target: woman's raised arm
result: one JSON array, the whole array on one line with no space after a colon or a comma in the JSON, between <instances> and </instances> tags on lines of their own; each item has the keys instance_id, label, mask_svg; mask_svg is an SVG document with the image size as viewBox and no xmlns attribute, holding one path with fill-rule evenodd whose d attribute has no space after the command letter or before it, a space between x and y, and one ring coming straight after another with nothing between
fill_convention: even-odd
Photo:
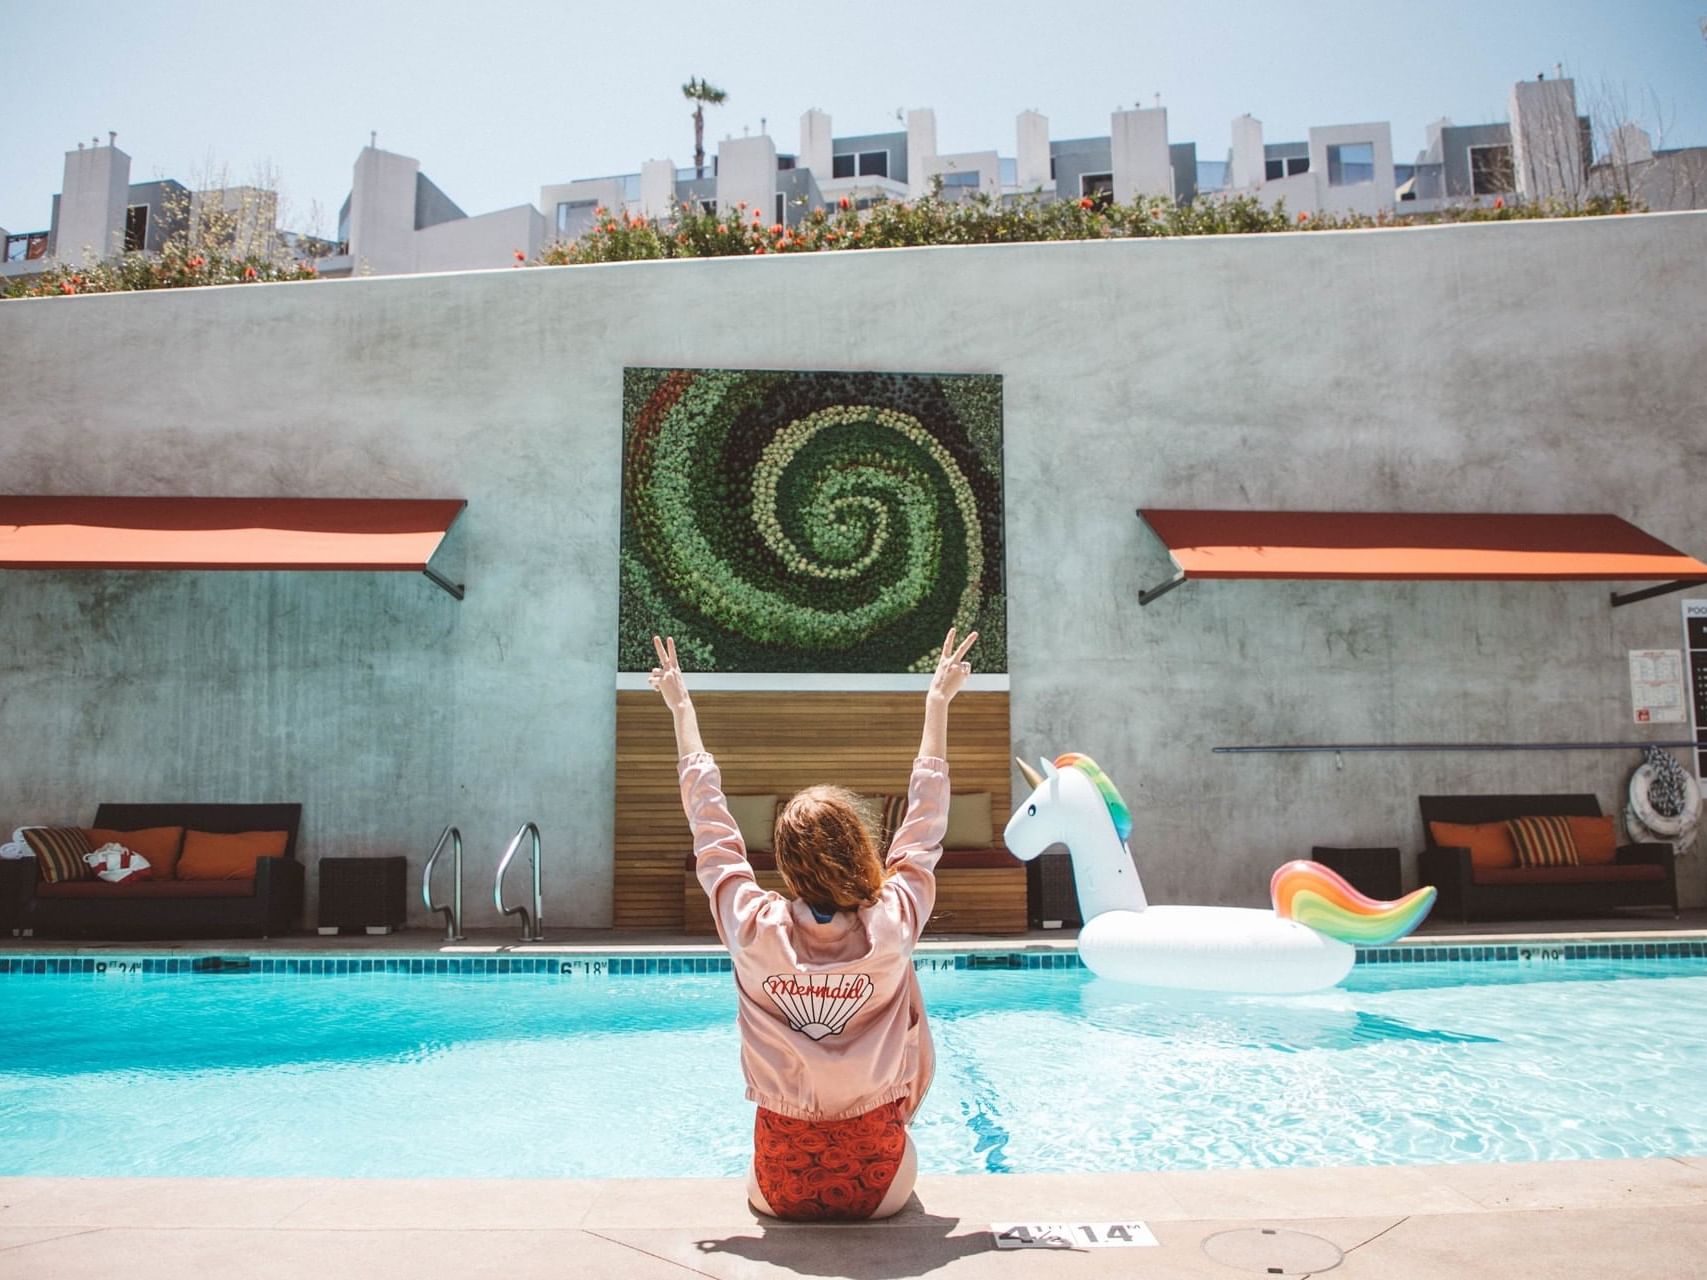
<instances>
[{"instance_id":1,"label":"woman's raised arm","mask_svg":"<svg viewBox=\"0 0 1707 1280\"><path fill-rule=\"evenodd\" d=\"M946 759L946 729L948 705L970 677L970 664L963 660L978 637L978 632L972 632L956 648L956 630L952 626L943 644L939 661L927 692L925 720L919 756Z\"/></svg>"},{"instance_id":2,"label":"woman's raised arm","mask_svg":"<svg viewBox=\"0 0 1707 1280\"><path fill-rule=\"evenodd\" d=\"M697 718L678 662L673 636L666 641L655 635L652 640L660 663L649 674L649 686L661 694L672 715L679 758L705 750L697 723Z\"/></svg>"}]
</instances>

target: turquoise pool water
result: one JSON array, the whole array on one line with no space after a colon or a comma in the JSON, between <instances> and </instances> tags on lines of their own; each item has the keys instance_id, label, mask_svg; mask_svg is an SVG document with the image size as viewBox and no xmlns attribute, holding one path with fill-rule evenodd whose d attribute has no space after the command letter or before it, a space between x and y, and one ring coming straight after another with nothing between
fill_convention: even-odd
<instances>
[{"instance_id":1,"label":"turquoise pool water","mask_svg":"<svg viewBox=\"0 0 1707 1280\"><path fill-rule=\"evenodd\" d=\"M480 1177L713 1176L741 1174L749 1157L752 1109L741 1095L729 975L613 976L586 965L574 974L166 974L125 972L115 961L104 974L0 974L0 1175ZM1078 969L920 972L941 1058L938 1078L914 1131L924 1170L935 1173L1097 1171L1619 1157L1707 1153L1707 958L1526 964L1493 962L1360 965L1343 988L1305 998L1238 998L1174 995L1113 987Z\"/></svg>"}]
</instances>

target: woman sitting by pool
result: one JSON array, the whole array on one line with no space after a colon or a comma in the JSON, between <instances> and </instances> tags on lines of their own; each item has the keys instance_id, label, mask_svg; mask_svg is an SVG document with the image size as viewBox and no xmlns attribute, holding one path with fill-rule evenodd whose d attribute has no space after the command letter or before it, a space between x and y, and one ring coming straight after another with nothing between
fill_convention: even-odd
<instances>
[{"instance_id":1,"label":"woman sitting by pool","mask_svg":"<svg viewBox=\"0 0 1707 1280\"><path fill-rule=\"evenodd\" d=\"M683 805L693 833L698 877L711 900L719 934L734 959L746 1096L758 1104L748 1196L757 1211L787 1219L876 1219L897 1213L910 1195L916 1175L916 1152L907 1131L935 1071L931 1037L910 957L932 907L949 795L946 743L947 708L971 673L965 658L978 633L958 645L951 628L927 693L923 737L910 779L907 811L883 864L847 790L814 786L791 798L777 817L774 842L777 865L792 899L759 887L723 795L718 767L705 750L672 640L653 639L659 662L649 678L673 713Z\"/></svg>"}]
</instances>

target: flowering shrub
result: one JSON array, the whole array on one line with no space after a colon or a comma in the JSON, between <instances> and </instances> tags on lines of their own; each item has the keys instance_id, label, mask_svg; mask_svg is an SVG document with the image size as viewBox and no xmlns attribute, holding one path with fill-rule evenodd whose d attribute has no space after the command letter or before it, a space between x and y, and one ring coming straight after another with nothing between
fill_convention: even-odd
<instances>
[{"instance_id":1,"label":"flowering shrub","mask_svg":"<svg viewBox=\"0 0 1707 1280\"><path fill-rule=\"evenodd\" d=\"M686 667L717 671L930 671L948 626L980 630L980 669L1006 670L1002 537L1000 378L989 376L627 369L624 381L624 456L619 655L623 670L650 669L652 633L674 633Z\"/></svg>"},{"instance_id":2,"label":"flowering shrub","mask_svg":"<svg viewBox=\"0 0 1707 1280\"><path fill-rule=\"evenodd\" d=\"M541 253L538 265L550 265L919 246L1359 229L1458 222L1501 221L1629 213L1641 210L1624 196L1596 197L1580 203L1548 202L1462 206L1422 215L1288 213L1282 201L1269 208L1252 196L1204 196L1184 207L1162 197L1140 197L1128 203L1099 203L1087 197L1074 201L1047 201L1030 196L1006 202L978 192L959 202L942 199L939 182L935 191L915 201L889 201L860 211L844 196L833 209L810 209L791 228L772 222L743 203L719 213L706 212L696 204L682 204L666 219L651 219L599 209L593 226L573 242L554 242Z\"/></svg>"},{"instance_id":3,"label":"flowering shrub","mask_svg":"<svg viewBox=\"0 0 1707 1280\"><path fill-rule=\"evenodd\" d=\"M9 298L40 297L288 280L310 280L318 278L314 265L280 261L254 255L239 257L213 249L191 250L182 245L170 245L158 255L129 253L80 268L57 263L39 275L10 281L2 296Z\"/></svg>"}]
</instances>

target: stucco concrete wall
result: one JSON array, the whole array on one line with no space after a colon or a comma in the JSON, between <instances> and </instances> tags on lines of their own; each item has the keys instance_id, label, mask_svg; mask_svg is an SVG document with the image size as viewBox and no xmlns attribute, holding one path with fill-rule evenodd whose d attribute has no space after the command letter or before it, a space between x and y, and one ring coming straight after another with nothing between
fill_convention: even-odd
<instances>
[{"instance_id":1,"label":"stucco concrete wall","mask_svg":"<svg viewBox=\"0 0 1707 1280\"><path fill-rule=\"evenodd\" d=\"M1262 902L1271 868L1317 843L1402 844L1414 878L1418 792L1592 790L1612 805L1636 753L1216 757L1213 745L1274 742L1584 740L1667 736L1629 723L1626 649L1679 646L1678 596L1610 610L1604 584L1192 582L1141 610L1135 596L1170 575L1165 555L1132 514L1138 506L1617 512L1685 550L1706 551L1707 397L1698 337L1707 325L1707 214L1177 241L980 247L401 277L14 302L0 305L0 349L17 375L0 384L0 485L5 491L460 496L470 505L447 550L470 591L460 606L415 575L9 574L0 615L0 823L88 819L97 800L303 800L305 855L406 852L415 872L445 821L468 836L468 923L494 923L489 876L509 831L533 817L546 833L546 926L609 921L621 368L626 364L992 372L1004 375L1014 745L1029 755L1084 750L1102 762L1133 805L1135 854L1153 901ZM1705 897L1700 857L1685 861L1686 900Z\"/></svg>"}]
</instances>

